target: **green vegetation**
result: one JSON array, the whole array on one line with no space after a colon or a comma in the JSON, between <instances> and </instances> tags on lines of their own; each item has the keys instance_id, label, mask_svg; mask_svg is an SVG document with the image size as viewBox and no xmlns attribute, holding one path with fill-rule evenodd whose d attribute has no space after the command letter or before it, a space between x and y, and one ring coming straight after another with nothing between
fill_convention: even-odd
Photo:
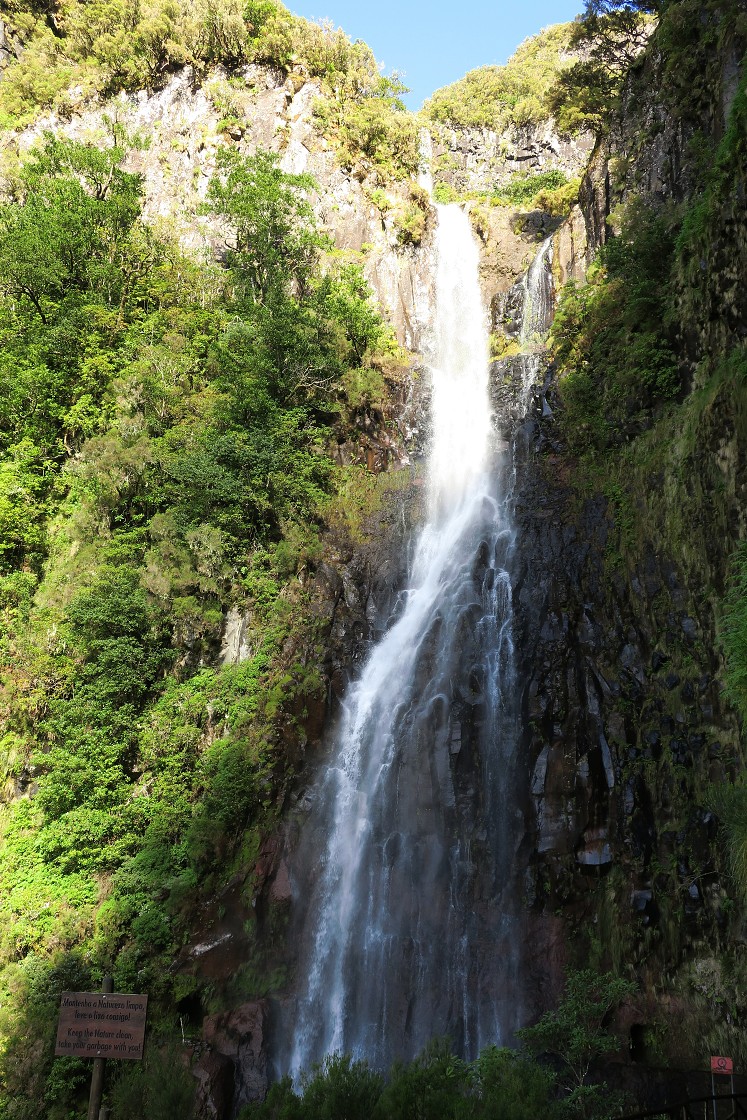
<instances>
[{"instance_id":1,"label":"green vegetation","mask_svg":"<svg viewBox=\"0 0 747 1120\"><path fill-rule=\"evenodd\" d=\"M619 62L626 104L611 103L621 132L625 156L610 165L613 194L624 187L626 206L613 209L609 222L615 229L583 284L571 284L562 295L551 339L559 369L563 433L578 457L571 472L579 495L607 500L607 559L617 578L639 578L652 552L673 559L681 586L688 585L699 622L707 635L708 618L718 622L726 667L714 668L713 641L689 635L685 642L670 625L671 601L665 593L652 602L651 630L673 680L686 679L679 700L652 686L643 706L631 695L624 710L642 750L621 756L624 780L640 779L651 799L656 830L676 838L684 853L681 861L662 845L652 859L651 880L662 904L654 929L625 933L628 879L605 915L599 944L624 961L636 952L650 962L653 949L673 965L688 1008L680 1038L667 1040L666 1050L687 1061L686 1048L740 1048L739 1032L731 1026L741 1018L744 957L740 933L747 894L747 802L738 732L727 727L709 755L678 751L676 737L659 745L660 715L691 725L680 700L698 679L721 678L742 724L747 713L747 558L739 545L729 571L728 554L743 534L739 492L744 472L739 453L747 434L747 371L741 279L744 274L744 161L747 120L744 75L736 91L727 127L713 134L709 123L722 109L721 67L733 35L742 47L747 26L738 5L719 6L682 0L662 6L657 26L639 24L652 41L640 58ZM635 194L655 165L656 135L664 129L679 129L688 139L682 150L683 166L654 197L636 201ZM680 961L688 946L686 889L708 891L699 919L710 949L683 968ZM723 851L714 836L689 840L702 820L713 826L712 812L718 816ZM644 19L639 6L631 5L625 19ZM701 741L695 708L692 715L694 745ZM661 200L671 190L677 202Z\"/></svg>"},{"instance_id":2,"label":"green vegetation","mask_svg":"<svg viewBox=\"0 0 747 1120\"><path fill-rule=\"evenodd\" d=\"M743 73L734 98L727 128L714 152L709 153L703 175L702 188L688 208L677 241L677 266L673 276L675 290L683 319L704 320L712 314L720 297L712 288L719 281L718 258L720 237L724 225L737 220L739 212L737 199L745 188L747 177L745 170L745 155L747 151L747 74Z\"/></svg>"},{"instance_id":3,"label":"green vegetation","mask_svg":"<svg viewBox=\"0 0 747 1120\"><path fill-rule=\"evenodd\" d=\"M362 41L351 42L344 32L328 23L311 23L291 14L278 0L198 0L189 4L166 0L151 0L142 4L124 4L119 0L96 0L95 4L69 0L54 5L28 0L10 0L5 30L21 44L17 59L4 71L0 92L0 127L17 128L32 121L40 110L53 108L65 116L90 96L159 86L173 69L189 63L201 76L218 63L231 69L255 61L298 76L300 85L309 77L319 80L325 93L317 107L317 121L337 147L345 167L366 167L383 179L410 175L418 166L418 128L414 117L406 110L399 96L406 88L395 78L383 77L370 49ZM241 114L226 82L214 79L208 88L220 114L219 129L241 126Z\"/></svg>"},{"instance_id":4,"label":"green vegetation","mask_svg":"<svg viewBox=\"0 0 747 1120\"><path fill-rule=\"evenodd\" d=\"M314 106L316 120L321 130L335 142L343 167L357 169L363 177L371 171L380 184L414 175L419 167L419 131L416 118L406 110L399 95L407 90L398 80L368 73L363 85L359 78L336 85L330 96L319 99Z\"/></svg>"},{"instance_id":5,"label":"green vegetation","mask_svg":"<svg viewBox=\"0 0 747 1120\"><path fill-rule=\"evenodd\" d=\"M276 0L254 0L245 8L234 0L199 0L195 4L181 5L159 0L143 5L104 0L85 5L73 0L65 0L58 5L12 0L7 9L7 29L16 34L24 49L6 73L0 91L0 112L7 114L6 125L16 125L32 117L39 109L54 106L63 112L71 106L72 89L79 86L82 95L151 86L168 67L189 63L200 68L213 62L288 61L295 45L293 36L299 25Z\"/></svg>"},{"instance_id":6,"label":"green vegetation","mask_svg":"<svg viewBox=\"0 0 747 1120\"><path fill-rule=\"evenodd\" d=\"M631 69L642 54L653 26L651 14L657 6L647 0L632 3L603 0L587 0L583 18L574 24L569 46L576 56L572 64L562 71L548 94L548 106L562 134L573 135L584 130L605 131L616 108L624 83L629 80Z\"/></svg>"},{"instance_id":7,"label":"green vegetation","mask_svg":"<svg viewBox=\"0 0 747 1120\"><path fill-rule=\"evenodd\" d=\"M532 205L536 208L544 211L553 217L566 217L578 201L579 192L582 178L576 177L555 186L542 187L534 197Z\"/></svg>"},{"instance_id":8,"label":"green vegetation","mask_svg":"<svg viewBox=\"0 0 747 1120\"><path fill-rule=\"evenodd\" d=\"M587 0L583 18L575 23L569 49L578 53L574 63L561 71L547 96L547 104L562 134L574 134L587 129L603 133L621 108L621 95L634 99L644 98L655 71L663 103L672 117L689 123L704 112L719 81L719 51L731 34L743 35L747 26L747 17L739 0L706 0L705 4L696 0ZM659 54L657 62L645 48L653 32Z\"/></svg>"},{"instance_id":9,"label":"green vegetation","mask_svg":"<svg viewBox=\"0 0 747 1120\"><path fill-rule=\"evenodd\" d=\"M539 199L556 193L569 185L566 176L560 171L556 169L545 172L539 172L531 174L515 173L508 182L491 196L491 200L501 204L517 207L528 208L539 204Z\"/></svg>"},{"instance_id":10,"label":"green vegetation","mask_svg":"<svg viewBox=\"0 0 747 1120\"><path fill-rule=\"evenodd\" d=\"M552 217L559 218L568 215L577 201L581 180L576 178L569 180L558 168L544 172L526 173L514 173L503 185L489 193L484 191L473 191L459 192L446 182L437 182L434 187L434 200L440 204L463 203L468 200L482 205L470 208L470 217L476 229L479 215L486 217L485 206L503 206L522 211L541 210Z\"/></svg>"},{"instance_id":11,"label":"green vegetation","mask_svg":"<svg viewBox=\"0 0 747 1120\"><path fill-rule=\"evenodd\" d=\"M630 196L623 210L611 216L620 228L599 253L584 285L570 284L562 294L550 342L563 378L566 435L576 449L610 446L629 439L660 415L662 406L684 388L680 357L684 342L692 346L692 333L719 319L717 303L721 297L713 290L724 274L717 258L723 224L736 220L736 200L744 188L744 157L747 129L747 85L744 75L735 94L727 129L714 149L700 131L693 132L689 154L699 186L686 204L645 203ZM662 53L660 62L666 74L691 65L693 21L702 21L701 8L687 0L665 7L651 45ZM727 352L733 341L720 336L699 366L698 380L741 377L739 351ZM644 17L652 5L591 5L589 23L599 33L599 21L613 17L623 22ZM711 21L706 39L697 45L698 65L707 71L705 48L713 49L732 17L725 14L720 21ZM691 111L699 107L702 90L692 90ZM664 84L664 98L673 96L669 84ZM639 52L637 43L626 67Z\"/></svg>"},{"instance_id":12,"label":"green vegetation","mask_svg":"<svg viewBox=\"0 0 747 1120\"><path fill-rule=\"evenodd\" d=\"M619 1041L606 1027L610 1014L636 990L634 985L611 974L597 975L588 970L568 974L565 994L556 1011L545 1014L536 1025L519 1032L526 1051L489 1047L471 1064L455 1057L447 1040L435 1040L412 1062L395 1064L386 1079L362 1062L353 1062L349 1056L334 1055L306 1074L297 1093L288 1077L272 1086L265 1102L245 1109L240 1120L379 1120L443 1120L444 1116L459 1120L533 1120L540 1115L548 1120L604 1120L619 1113L620 1100L603 1084L594 1083L589 1076L595 1061L619 1047Z\"/></svg>"},{"instance_id":13,"label":"green vegetation","mask_svg":"<svg viewBox=\"0 0 747 1120\"><path fill-rule=\"evenodd\" d=\"M455 127L476 127L501 131L510 126L519 126L548 119L550 112L548 98L558 76L570 62L568 56L573 34L573 24L562 24L550 27L523 42L505 66L486 66L470 72L457 82L435 92L424 106L424 112L430 120Z\"/></svg>"},{"instance_id":14,"label":"green vegetation","mask_svg":"<svg viewBox=\"0 0 747 1120\"><path fill-rule=\"evenodd\" d=\"M588 969L568 974L564 998L556 1009L545 1013L536 1025L516 1032L531 1054L555 1056L560 1065L559 1082L565 1091L563 1113L569 1116L581 1116L591 1120L602 1120L620 1110L622 1102L604 1083L591 1083L589 1077L592 1066L606 1055L613 1053L619 1048L619 1039L605 1028L611 1014L623 1001L635 994L636 985L612 973L598 974Z\"/></svg>"},{"instance_id":15,"label":"green vegetation","mask_svg":"<svg viewBox=\"0 0 747 1120\"><path fill-rule=\"evenodd\" d=\"M425 233L431 209L430 202L430 197L427 191L415 183L410 183L407 200L399 209L396 217L398 240L401 245L419 245Z\"/></svg>"},{"instance_id":16,"label":"green vegetation","mask_svg":"<svg viewBox=\"0 0 747 1120\"><path fill-rule=\"evenodd\" d=\"M722 626L722 637L727 656L727 684L732 698L743 720L747 717L747 549L740 545L733 559L732 576ZM742 383L747 383L747 354L742 353L741 377Z\"/></svg>"},{"instance_id":17,"label":"green vegetation","mask_svg":"<svg viewBox=\"0 0 747 1120\"><path fill-rule=\"evenodd\" d=\"M172 1043L164 1046L161 1050L151 1049L143 1063L133 1063L135 1069L121 1070L110 1095L113 1116L118 1120L141 1120L144 1116L151 1120L172 1120L193 1115L194 1091L194 1081L179 1050L178 1044Z\"/></svg>"},{"instance_id":18,"label":"green vegetation","mask_svg":"<svg viewBox=\"0 0 747 1120\"><path fill-rule=\"evenodd\" d=\"M551 352L562 373L563 431L574 450L603 449L629 439L650 422L658 407L675 397L682 383L672 345L662 330L668 298L667 284L674 261L676 217L638 204L630 206L624 216L620 233L603 247L584 284L570 283L562 294L550 337Z\"/></svg>"},{"instance_id":19,"label":"green vegetation","mask_svg":"<svg viewBox=\"0 0 747 1120\"><path fill-rule=\"evenodd\" d=\"M710 801L713 809L718 815L726 845L733 888L743 904L747 902L747 787L743 778L740 782L730 786L722 786L712 791ZM731 650L732 665L736 660L735 653ZM740 612L744 612L744 604L740 602Z\"/></svg>"},{"instance_id":20,"label":"green vegetation","mask_svg":"<svg viewBox=\"0 0 747 1120\"><path fill-rule=\"evenodd\" d=\"M231 232L225 269L187 258L175 246L157 238L140 219L141 180L120 169L128 138L114 128L108 148L46 137L21 170L13 199L0 206L0 335L3 341L0 467L6 480L0 512L0 583L4 729L1 751L5 799L0 809L0 1034L0 1114L31 1120L46 1092L50 1120L69 1116L82 1082L82 1063L51 1059L52 1007L62 988L89 988L112 971L118 990L149 990L152 1000L151 1080L121 1085L123 1116L136 1115L138 1094L154 1099L158 1052L173 1030L160 999L181 999L186 979L168 970L189 932L191 915L237 871L253 867L261 838L278 818L291 764L279 730L301 727L309 698L323 696L316 622L301 578L320 559L322 514L335 492L334 432L348 436L352 407L344 386L382 377L370 362L394 348L357 267L328 261L307 200L312 180L282 173L273 154L223 154L206 203ZM249 657L238 666L216 668L224 615L234 603L249 612ZM150 1107L153 1117L176 1107L175 1099Z\"/></svg>"},{"instance_id":21,"label":"green vegetation","mask_svg":"<svg viewBox=\"0 0 747 1120\"><path fill-rule=\"evenodd\" d=\"M461 80L435 92L423 108L431 122L452 127L487 128L501 133L508 128L541 123L552 118L561 135L571 136L583 131L604 132L616 110L623 85L630 77L631 69L642 55L660 8L664 9L662 20L675 36L683 34L677 19L681 2L667 6L645 0L631 3L587 0L583 16L572 23L551 26L522 44L505 66L485 66L470 72ZM672 70L671 80L679 85L682 79Z\"/></svg>"},{"instance_id":22,"label":"green vegetation","mask_svg":"<svg viewBox=\"0 0 747 1120\"><path fill-rule=\"evenodd\" d=\"M721 623L721 638L726 658L726 687L743 724L747 718L747 549L743 543L737 549L733 558L731 576ZM719 817L726 846L729 868L734 889L743 904L747 904L747 785L743 773L734 785L722 785L711 789L710 804ZM738 375L743 387L747 386L747 354L743 349Z\"/></svg>"}]
</instances>

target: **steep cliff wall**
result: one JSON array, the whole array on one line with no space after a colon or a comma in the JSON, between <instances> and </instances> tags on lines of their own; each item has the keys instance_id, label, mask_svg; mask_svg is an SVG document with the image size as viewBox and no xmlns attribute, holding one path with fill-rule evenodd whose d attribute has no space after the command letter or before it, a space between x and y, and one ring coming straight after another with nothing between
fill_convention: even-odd
<instances>
[{"instance_id":1,"label":"steep cliff wall","mask_svg":"<svg viewBox=\"0 0 747 1120\"><path fill-rule=\"evenodd\" d=\"M293 174L312 174L319 192L314 206L338 249L358 256L364 261L365 271L403 344L417 351L428 303L427 264L415 245L408 247L400 237L398 219L409 202L408 186L391 185L389 206L376 205L375 185L341 168L337 157L314 120L314 103L325 95L318 81L255 64L234 72L217 69L198 78L189 66L178 71L159 92L122 93L116 99L91 107L85 105L71 116L46 115L19 135L6 135L5 148L28 152L48 130L77 140L107 143L107 120L113 120L140 138L144 145L130 154L128 167L144 177L146 220L174 234L189 251L220 255L224 247L222 232L213 218L199 214L211 175L215 172L217 152L228 148L243 152L261 148L279 153L283 169Z\"/></svg>"},{"instance_id":2,"label":"steep cliff wall","mask_svg":"<svg viewBox=\"0 0 747 1120\"><path fill-rule=\"evenodd\" d=\"M327 262L360 262L410 359L390 354L340 406L331 452L342 473L339 497L318 516L307 542L298 523L279 533L279 563L252 540L239 560L221 567L213 553L201 559L193 596L182 594L191 561L176 522L153 523L155 505L136 515L143 520L129 577L138 602L144 586L159 606L179 597L185 615L161 632L179 699L168 699L148 763L136 762L138 805L154 804L154 776L178 739L207 765L237 726L263 741L239 746L246 778L259 751L270 754L261 809L252 808L229 840L216 819L234 792L212 801L210 834L218 856L214 869L175 888L174 825L155 843L166 862L134 906L130 917L147 932L133 936L121 927L118 903L101 952L102 967L114 967L118 986L147 985L154 1008L175 1009L191 1042L191 1069L204 1115L226 1115L266 1087L266 1040L274 1012L266 997L287 990L289 881L282 845L306 813L304 787L320 759L321 742L347 685L404 583L407 539L420 514L419 462L427 440L428 377L421 360L432 286L430 203L412 180L386 182L360 163L350 168L318 127L314 105L325 91L306 74L256 66L198 75L189 67L177 69L157 91L124 94L94 103L75 95L65 115L48 114L24 131L4 136L4 158L11 192L18 172L17 151L24 156L48 133L107 148L117 127L135 139L126 167L144 178L144 216L156 237L173 238L198 259L224 259L225 231L215 217L200 211L221 152L251 153L264 147L279 153L283 170L315 176L314 210L335 243ZM73 528L66 512L58 518L50 577L39 598L62 618L79 586L97 580L102 550L113 549L115 571L124 566L116 549L144 472L168 457L158 441L172 419L161 397L163 377L179 409L187 408L186 443L213 402L194 393L204 373L204 356L177 360L186 380L173 372L171 348L184 355L189 328L176 312L168 344L160 348L135 329L132 353L153 346L139 370L156 373L156 420L150 420L150 388L123 386L111 407L116 426L101 425L103 444L83 438L66 444L63 492L72 476L96 477L103 456L112 486L91 492L104 503L82 514L72 498ZM514 232L508 207L481 224L485 242L499 240L504 253L484 270L487 300L509 290L534 253L534 232ZM15 1106L32 1114L52 1061L50 1039L44 1036L44 1059L30 1074L38 1026L8 1043L13 1067L4 1075ZM9 764L9 808L32 806L47 776L46 761L30 762L40 732L16 709L13 717L25 733L24 746ZM92 980L75 953L92 930L82 906L75 931L59 954L68 987L90 986ZM137 956L146 970L165 955L178 927L169 969L158 981L122 973ZM199 812L214 773L205 772L187 802L184 820ZM248 717L259 675L268 722ZM45 615L38 630L52 660L59 654ZM196 305L213 305L208 268ZM243 336L227 346L239 359L248 343ZM262 571L257 585L247 571L257 555ZM275 623L264 611L279 589ZM159 934L147 934L148 922L163 916ZM176 769L183 780L191 761L181 756ZM75 1098L75 1082L65 1083L60 1097ZM210 493L210 480L196 487L202 500ZM101 879L102 892L112 886L108 866ZM203 590L210 600L208 614L201 616ZM207 696L215 682L221 699ZM223 538L206 537L208 550ZM26 968L25 950L15 951Z\"/></svg>"},{"instance_id":3,"label":"steep cliff wall","mask_svg":"<svg viewBox=\"0 0 747 1120\"><path fill-rule=\"evenodd\" d=\"M641 984L641 997L625 1021L649 1026L668 1062L698 1069L710 1043L741 1053L738 1034L705 1009L708 998L734 1015L741 1001L726 977L743 968L742 921L735 907L712 792L742 770L740 725L723 689L724 665L718 632L734 549L745 536L745 394L742 380L713 370L742 346L747 319L742 299L747 262L740 204L743 170L729 155L744 137L738 80L746 45L734 13L705 15L683 5L675 29L667 22L632 74L607 136L598 143L581 189L579 207L555 236L555 276L582 284L591 262L636 206L670 217L675 231L669 321L662 324L677 356L681 388L675 399L640 414L638 433L616 438L604 451L570 454L564 424L564 368L531 423L520 510L526 548L521 594L524 627L527 745L533 796L530 906L538 918L539 943L560 946L558 957L629 970ZM536 974L539 987L549 979L545 959ZM677 1007L678 1029L671 1028L672 1007ZM604 409L601 384L596 407Z\"/></svg>"},{"instance_id":4,"label":"steep cliff wall","mask_svg":"<svg viewBox=\"0 0 747 1120\"><path fill-rule=\"evenodd\" d=\"M493 193L508 185L513 177L540 174L554 169L572 179L584 170L594 143L593 135L585 134L572 138L560 137L552 119L513 126L500 133L486 128L466 127L432 126L435 136L433 155L434 172L437 182L445 184L460 193Z\"/></svg>"},{"instance_id":5,"label":"steep cliff wall","mask_svg":"<svg viewBox=\"0 0 747 1120\"><path fill-rule=\"evenodd\" d=\"M516 446L516 515L522 541L515 576L523 726L521 758L525 829L517 858L526 901L527 1016L553 1004L567 963L619 968L639 981L642 996L625 1010L624 1025L664 1040L659 1052L682 1064L699 1061L698 1039L737 1048L736 1032L719 1035L705 999L717 1000L737 1022L742 997L728 986L744 967L741 916L728 880L708 785L728 783L740 767L740 731L724 691L718 626L733 547L747 534L747 414L742 375L714 369L745 338L744 99L740 78L745 29L716 15L706 35L691 4L679 45L655 42L631 77L620 113L596 147L574 211L554 235L556 296L567 279L583 282L594 257L642 203L668 216L676 243L666 335L678 364L677 392L635 411L633 422L591 453L568 428L569 399L557 370L548 372L526 421L513 402L505 434ZM4 141L11 171L16 146L26 153L45 130L87 141L108 135L106 117L150 140L127 157L146 184L145 215L154 228L172 232L191 252L221 259L225 230L200 209L220 151L275 150L285 171L315 176L314 208L342 258L360 262L410 359L382 363L380 385L363 390L336 428L336 463L364 466L317 517L312 542L282 542L283 612L298 619L281 640L273 675L263 679L277 766L269 826L240 852L226 880L218 875L203 888L170 882L142 902L146 918L167 900L180 914L182 936L164 987L193 1039L192 1064L204 1116L223 1118L267 1086L267 1045L279 999L293 998L287 941L291 892L285 848L295 844L309 805L305 792L342 696L405 579L406 540L421 514L418 464L427 441L428 383L422 360L433 279L431 206L412 178L384 181L364 159L351 167L319 126L315 103L328 94L303 68L250 65L199 73L189 67L174 69L159 92L129 93L91 105L82 99ZM450 189L490 196L520 173L558 170L571 177L583 170L591 141L561 141L548 124L507 130L439 128L434 155L438 176ZM478 198L467 203L483 249L482 281L493 329L515 343L521 294L516 282L559 219ZM197 650L232 671L253 666L262 624L263 571L248 588L239 576L219 604L213 648L190 637L176 670L189 680ZM202 755L246 712L230 710L224 695L184 691L174 701ZM84 483L96 455L112 457L111 477L139 477L131 459L95 443L74 453ZM510 354L493 364L493 400L504 408L525 369ZM14 793L33 800L42 766L10 767ZM113 539L122 512L84 525L83 556L96 538ZM43 1089L18 1065L31 1108ZM675 1011L683 1031L669 1034L660 1007ZM81 983L63 970L49 984ZM200 912L184 916L193 897L200 898ZM151 558L150 587L163 575ZM82 542L63 539L73 559ZM154 744L169 722L153 724ZM34 698L33 665L24 686ZM151 796L147 779L136 796Z\"/></svg>"}]
</instances>

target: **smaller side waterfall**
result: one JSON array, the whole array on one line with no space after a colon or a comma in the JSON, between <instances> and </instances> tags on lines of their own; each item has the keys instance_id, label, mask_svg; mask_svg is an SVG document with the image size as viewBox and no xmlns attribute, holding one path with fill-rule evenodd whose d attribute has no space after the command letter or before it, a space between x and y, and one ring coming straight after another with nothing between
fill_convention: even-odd
<instances>
[{"instance_id":1,"label":"smaller side waterfall","mask_svg":"<svg viewBox=\"0 0 747 1120\"><path fill-rule=\"evenodd\" d=\"M553 292L551 271L553 237L548 237L543 243L521 282L524 295L521 335L522 345L527 346L543 344L552 318L553 306Z\"/></svg>"},{"instance_id":2,"label":"smaller side waterfall","mask_svg":"<svg viewBox=\"0 0 747 1120\"><path fill-rule=\"evenodd\" d=\"M527 412L531 392L536 383L540 368L545 356L545 343L553 312L553 290L551 268L553 239L549 236L543 243L521 282L522 296L522 319L519 339L521 347L522 379L523 393L521 403L522 414Z\"/></svg>"}]
</instances>

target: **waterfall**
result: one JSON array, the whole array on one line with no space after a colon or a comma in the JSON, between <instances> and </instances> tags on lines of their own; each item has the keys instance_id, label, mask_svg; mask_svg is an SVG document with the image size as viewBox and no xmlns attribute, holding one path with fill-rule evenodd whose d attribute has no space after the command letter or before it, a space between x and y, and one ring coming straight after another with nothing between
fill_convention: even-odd
<instances>
[{"instance_id":1,"label":"waterfall","mask_svg":"<svg viewBox=\"0 0 747 1120\"><path fill-rule=\"evenodd\" d=\"M516 536L510 506L511 457L490 418L488 332L478 279L478 252L467 217L457 206L439 206L436 236L436 297L428 359L432 388L427 520L415 545L402 607L346 696L332 758L317 786L307 834L321 834L319 868L302 934L299 993L287 1051L278 1061L278 1070L296 1075L331 1052L345 1052L383 1068L396 1058L410 1059L435 1035L450 1035L458 1051L471 1058L486 1044L508 1040L522 1017L518 978L521 951L514 859L522 828L516 748L519 727L511 581Z\"/></svg>"},{"instance_id":2,"label":"waterfall","mask_svg":"<svg viewBox=\"0 0 747 1120\"><path fill-rule=\"evenodd\" d=\"M536 382L540 366L544 359L546 335L552 318L553 301L552 278L549 266L552 253L553 237L548 237L543 243L521 282L523 307L520 340L523 352L521 356L522 374L522 399L520 403L521 411L526 412L532 389Z\"/></svg>"}]
</instances>

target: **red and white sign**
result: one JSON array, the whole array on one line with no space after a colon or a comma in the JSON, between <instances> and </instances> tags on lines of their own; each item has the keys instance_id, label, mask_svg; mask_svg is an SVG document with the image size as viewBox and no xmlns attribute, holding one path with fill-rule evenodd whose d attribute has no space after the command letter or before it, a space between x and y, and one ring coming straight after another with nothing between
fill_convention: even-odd
<instances>
[{"instance_id":1,"label":"red and white sign","mask_svg":"<svg viewBox=\"0 0 747 1120\"><path fill-rule=\"evenodd\" d=\"M716 1056L711 1056L711 1072L716 1074L733 1075L733 1061L730 1057Z\"/></svg>"}]
</instances>

